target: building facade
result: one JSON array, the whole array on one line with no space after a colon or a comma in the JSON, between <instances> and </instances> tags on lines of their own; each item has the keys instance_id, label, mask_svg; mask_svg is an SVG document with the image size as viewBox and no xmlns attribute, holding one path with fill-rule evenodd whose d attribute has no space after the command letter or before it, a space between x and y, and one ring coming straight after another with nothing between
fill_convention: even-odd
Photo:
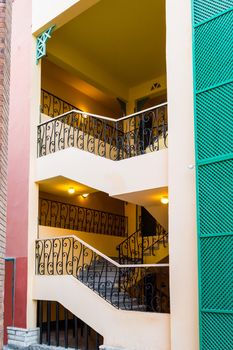
<instances>
[{"instance_id":1,"label":"building facade","mask_svg":"<svg viewBox=\"0 0 233 350\"><path fill-rule=\"evenodd\" d=\"M232 62L230 58L230 27L232 23L233 4L231 0L221 1L175 1L73 0L56 2L45 0L16 0L13 4L11 87L9 131L9 147L7 225L5 304L5 342L9 347L28 346L36 343L80 349L174 350L178 349L229 350L233 348L232 325L232 251L232 159L231 120Z\"/></svg>"},{"instance_id":2,"label":"building facade","mask_svg":"<svg viewBox=\"0 0 233 350\"><path fill-rule=\"evenodd\" d=\"M1 1L0 4L0 45L1 52L0 53L0 87L1 85L0 94L0 222L0 267L1 271L0 284L0 346L2 346L3 338L3 309L4 287L4 280L5 266L4 262L6 242L6 218L7 196L7 150L8 128L9 106L10 71L10 51L11 17L11 1Z\"/></svg>"}]
</instances>

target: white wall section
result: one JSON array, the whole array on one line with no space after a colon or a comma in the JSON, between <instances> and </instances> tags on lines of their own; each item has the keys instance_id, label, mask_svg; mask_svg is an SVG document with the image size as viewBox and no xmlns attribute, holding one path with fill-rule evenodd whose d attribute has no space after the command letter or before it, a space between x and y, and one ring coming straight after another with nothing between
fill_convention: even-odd
<instances>
[{"instance_id":1,"label":"white wall section","mask_svg":"<svg viewBox=\"0 0 233 350\"><path fill-rule=\"evenodd\" d=\"M156 343L156 350L170 350L170 314L164 314L144 312L133 311L135 312L119 310L115 308L75 278L67 275L68 276L35 276L33 286L34 287L33 294L35 300L48 300L57 301L86 323L104 337L104 343L113 346L119 346L124 347L130 350L155 350Z\"/></svg>"}]
</instances>

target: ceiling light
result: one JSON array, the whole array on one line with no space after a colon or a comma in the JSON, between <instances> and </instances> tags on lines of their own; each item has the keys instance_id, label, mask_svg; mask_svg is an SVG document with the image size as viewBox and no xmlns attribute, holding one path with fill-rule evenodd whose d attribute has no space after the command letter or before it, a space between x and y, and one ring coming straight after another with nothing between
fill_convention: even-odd
<instances>
[{"instance_id":1,"label":"ceiling light","mask_svg":"<svg viewBox=\"0 0 233 350\"><path fill-rule=\"evenodd\" d=\"M169 203L169 199L166 197L162 197L160 201L161 201L162 204L168 204Z\"/></svg>"},{"instance_id":2,"label":"ceiling light","mask_svg":"<svg viewBox=\"0 0 233 350\"><path fill-rule=\"evenodd\" d=\"M85 119L89 116L85 113L83 115L84 120Z\"/></svg>"},{"instance_id":3,"label":"ceiling light","mask_svg":"<svg viewBox=\"0 0 233 350\"><path fill-rule=\"evenodd\" d=\"M68 190L69 195L70 194L74 194L75 193L75 189L72 187L71 186Z\"/></svg>"},{"instance_id":4,"label":"ceiling light","mask_svg":"<svg viewBox=\"0 0 233 350\"><path fill-rule=\"evenodd\" d=\"M83 199L84 198L87 198L89 195L89 193L86 193L82 194Z\"/></svg>"}]
</instances>

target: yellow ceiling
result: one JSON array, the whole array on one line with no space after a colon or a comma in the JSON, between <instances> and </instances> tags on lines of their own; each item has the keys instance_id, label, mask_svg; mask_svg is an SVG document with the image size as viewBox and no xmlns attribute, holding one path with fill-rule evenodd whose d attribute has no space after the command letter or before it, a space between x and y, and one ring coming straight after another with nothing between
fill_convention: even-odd
<instances>
[{"instance_id":1,"label":"yellow ceiling","mask_svg":"<svg viewBox=\"0 0 233 350\"><path fill-rule=\"evenodd\" d=\"M163 188L159 188L153 189L140 191L114 196L115 198L132 203L136 204L140 203L140 205L145 206L163 206L160 201L162 197L168 197L168 188L166 187L161 187Z\"/></svg>"},{"instance_id":2,"label":"yellow ceiling","mask_svg":"<svg viewBox=\"0 0 233 350\"><path fill-rule=\"evenodd\" d=\"M59 47L62 53L60 59L62 55L68 57L69 53L68 51L77 52L77 68L78 66L78 54L91 60L102 70L123 84L128 88L140 84L145 81L158 76L164 75L166 70L165 51L165 0L102 0L83 13L54 32L51 41L48 42L48 57L52 60L56 56L55 51ZM62 52L63 47L66 52Z\"/></svg>"},{"instance_id":3,"label":"yellow ceiling","mask_svg":"<svg viewBox=\"0 0 233 350\"><path fill-rule=\"evenodd\" d=\"M62 176L56 176L58 177L51 178L47 180L40 181L39 184L39 188L41 192L51 193L57 195L59 195L65 197L69 197L86 193L90 193L97 192L97 190L71 180ZM71 186L75 189L75 193L71 196L68 192L68 190Z\"/></svg>"}]
</instances>

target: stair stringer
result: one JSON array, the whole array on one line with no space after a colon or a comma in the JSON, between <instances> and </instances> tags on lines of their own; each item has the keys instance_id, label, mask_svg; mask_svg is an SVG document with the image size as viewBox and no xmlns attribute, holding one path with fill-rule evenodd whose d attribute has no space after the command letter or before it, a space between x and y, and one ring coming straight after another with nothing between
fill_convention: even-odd
<instances>
[{"instance_id":1,"label":"stair stringer","mask_svg":"<svg viewBox=\"0 0 233 350\"><path fill-rule=\"evenodd\" d=\"M167 158L169 150L165 149L119 161L113 161L76 148L68 148L63 150L38 158L36 162L36 176L35 181L38 182L59 176L65 177L90 187L107 193L111 196L116 196L119 194L124 194L164 187L168 186Z\"/></svg>"},{"instance_id":2,"label":"stair stringer","mask_svg":"<svg viewBox=\"0 0 233 350\"><path fill-rule=\"evenodd\" d=\"M38 300L49 300L58 302L104 337L104 344L114 346L119 346L124 347L130 350L155 350L156 343L156 350L170 350L170 314L140 312L134 311L125 311L116 309L94 292L72 276L68 275L63 276L34 276L33 291L33 299Z\"/></svg>"}]
</instances>

